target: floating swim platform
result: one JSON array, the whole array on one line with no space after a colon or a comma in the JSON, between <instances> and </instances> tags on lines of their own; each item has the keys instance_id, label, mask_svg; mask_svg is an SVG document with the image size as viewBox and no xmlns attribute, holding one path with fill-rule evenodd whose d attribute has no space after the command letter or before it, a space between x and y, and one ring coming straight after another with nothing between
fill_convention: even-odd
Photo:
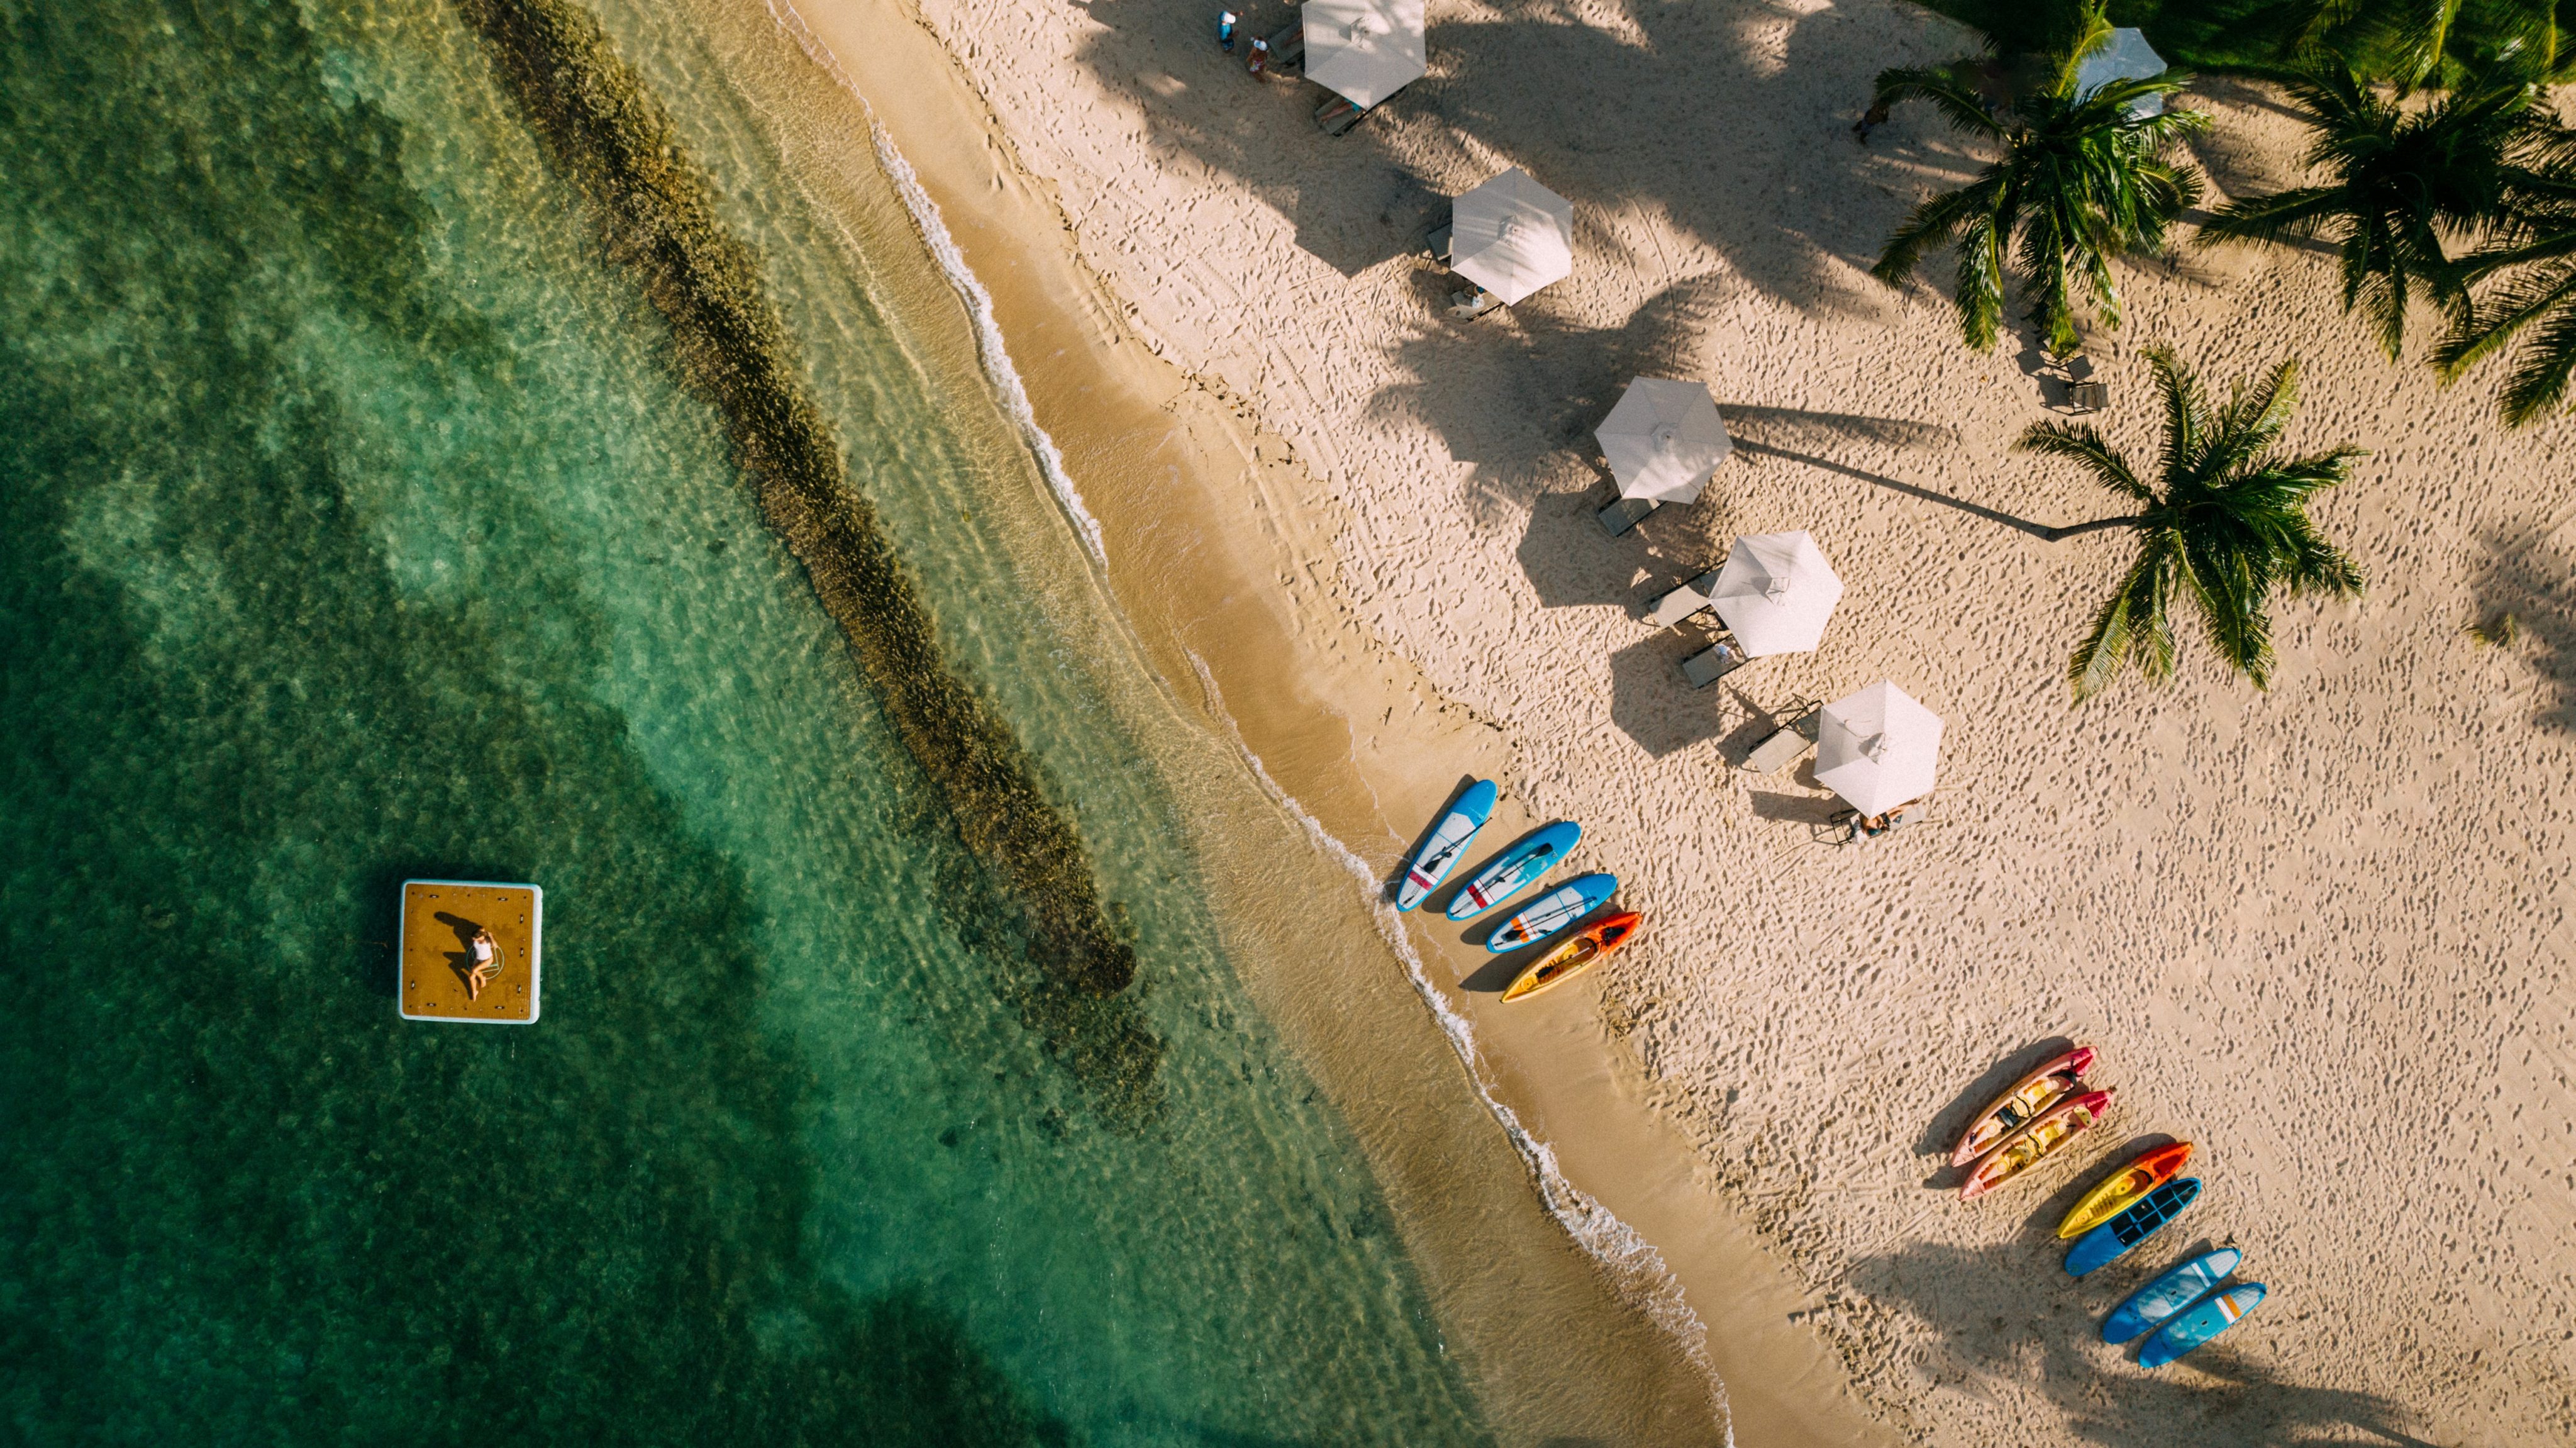
<instances>
[{"instance_id":1,"label":"floating swim platform","mask_svg":"<svg viewBox=\"0 0 2576 1448\"><path fill-rule=\"evenodd\" d=\"M494 1024L532 1024L540 1017L542 890L534 884L414 879L403 882L399 931L399 1007L403 1019ZM469 999L466 974L474 968L471 943L478 927L490 931L497 948L498 972L477 997Z\"/></svg>"}]
</instances>

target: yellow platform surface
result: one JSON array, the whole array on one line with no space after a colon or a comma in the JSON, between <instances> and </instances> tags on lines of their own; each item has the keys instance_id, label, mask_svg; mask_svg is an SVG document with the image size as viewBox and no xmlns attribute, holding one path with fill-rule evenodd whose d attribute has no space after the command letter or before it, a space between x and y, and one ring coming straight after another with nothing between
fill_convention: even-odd
<instances>
[{"instance_id":1,"label":"yellow platform surface","mask_svg":"<svg viewBox=\"0 0 2576 1448\"><path fill-rule=\"evenodd\" d=\"M400 933L400 1007L406 1019L525 1025L536 1021L540 1010L542 891L536 885L432 880L404 881ZM475 999L469 1000L466 977L472 966L471 942L478 927L489 930L496 943L500 971Z\"/></svg>"}]
</instances>

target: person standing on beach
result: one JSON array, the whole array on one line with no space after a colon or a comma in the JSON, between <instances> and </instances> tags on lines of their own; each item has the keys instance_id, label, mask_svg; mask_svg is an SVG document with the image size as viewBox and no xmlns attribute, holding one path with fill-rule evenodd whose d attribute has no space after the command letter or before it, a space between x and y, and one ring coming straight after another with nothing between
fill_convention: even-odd
<instances>
[{"instance_id":1,"label":"person standing on beach","mask_svg":"<svg viewBox=\"0 0 2576 1448\"><path fill-rule=\"evenodd\" d=\"M480 991L488 986L501 968L497 942L486 927L478 926L470 944L473 967L465 977L470 1001L479 998Z\"/></svg>"},{"instance_id":2,"label":"person standing on beach","mask_svg":"<svg viewBox=\"0 0 2576 1448\"><path fill-rule=\"evenodd\" d=\"M1250 74L1260 76L1265 73L1269 54L1269 47L1267 41L1257 37L1251 40L1247 67Z\"/></svg>"},{"instance_id":3,"label":"person standing on beach","mask_svg":"<svg viewBox=\"0 0 2576 1448\"><path fill-rule=\"evenodd\" d=\"M1217 38L1222 50L1230 55L1235 50L1235 34L1238 18L1234 12L1221 10L1217 26Z\"/></svg>"}]
</instances>

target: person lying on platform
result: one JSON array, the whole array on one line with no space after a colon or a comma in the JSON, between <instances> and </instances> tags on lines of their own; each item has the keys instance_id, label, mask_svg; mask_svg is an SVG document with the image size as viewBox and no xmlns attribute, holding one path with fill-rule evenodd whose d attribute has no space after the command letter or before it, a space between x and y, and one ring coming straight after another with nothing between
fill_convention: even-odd
<instances>
[{"instance_id":1,"label":"person lying on platform","mask_svg":"<svg viewBox=\"0 0 2576 1448\"><path fill-rule=\"evenodd\" d=\"M496 941L487 928L478 926L470 944L474 965L465 977L470 1001L479 998L480 991L488 986L501 968Z\"/></svg>"}]
</instances>

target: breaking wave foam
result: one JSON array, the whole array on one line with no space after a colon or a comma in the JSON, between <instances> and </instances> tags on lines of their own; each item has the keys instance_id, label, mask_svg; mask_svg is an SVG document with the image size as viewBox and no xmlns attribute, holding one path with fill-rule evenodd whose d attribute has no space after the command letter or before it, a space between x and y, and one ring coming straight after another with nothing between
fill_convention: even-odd
<instances>
[{"instance_id":1,"label":"breaking wave foam","mask_svg":"<svg viewBox=\"0 0 2576 1448\"><path fill-rule=\"evenodd\" d=\"M1295 820L1321 852L1341 864L1357 881L1382 938L1404 964L1418 996L1427 1005L1458 1056L1480 1102L1500 1126L1532 1174L1544 1206L1575 1242L1604 1267L1620 1294L1675 1339L1709 1385L1713 1404L1725 1423L1729 1448L1735 1444L1723 1384L1706 1352L1706 1327L1685 1299L1680 1284L1656 1247L1565 1176L1552 1147L1529 1130L1511 1108L1497 1098L1470 1024L1432 983L1425 963L1405 931L1400 913L1383 899L1383 882L1365 860L1332 834L1274 780L1224 708L1219 688L1200 655L1185 649L1212 711L1266 794Z\"/></svg>"},{"instance_id":2,"label":"breaking wave foam","mask_svg":"<svg viewBox=\"0 0 2576 1448\"><path fill-rule=\"evenodd\" d=\"M972 270L946 228L939 209L878 118L873 107L789 0L766 0L774 20L812 60L860 104L868 119L875 153L944 274L970 312L985 373L1029 447L1049 487L1095 562L1106 565L1104 535L1070 476L1063 454L1038 420L997 321L992 296Z\"/></svg>"}]
</instances>

